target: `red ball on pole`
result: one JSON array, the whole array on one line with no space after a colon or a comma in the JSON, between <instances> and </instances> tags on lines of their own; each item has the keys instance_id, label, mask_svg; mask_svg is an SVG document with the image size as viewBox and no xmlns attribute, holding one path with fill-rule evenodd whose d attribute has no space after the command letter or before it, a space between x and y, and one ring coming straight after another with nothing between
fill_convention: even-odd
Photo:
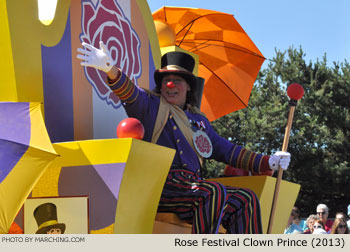
<instances>
[{"instance_id":1,"label":"red ball on pole","mask_svg":"<svg viewBox=\"0 0 350 252\"><path fill-rule=\"evenodd\" d=\"M287 89L287 94L290 98L294 100L298 100L302 98L304 94L304 90L302 86L303 85L301 85L297 83L292 83L294 84L289 85Z\"/></svg>"},{"instance_id":2,"label":"red ball on pole","mask_svg":"<svg viewBox=\"0 0 350 252\"><path fill-rule=\"evenodd\" d=\"M144 136L144 128L142 124L138 119L134 118L126 118L119 123L117 129L117 137L120 138L133 138L142 140Z\"/></svg>"}]
</instances>

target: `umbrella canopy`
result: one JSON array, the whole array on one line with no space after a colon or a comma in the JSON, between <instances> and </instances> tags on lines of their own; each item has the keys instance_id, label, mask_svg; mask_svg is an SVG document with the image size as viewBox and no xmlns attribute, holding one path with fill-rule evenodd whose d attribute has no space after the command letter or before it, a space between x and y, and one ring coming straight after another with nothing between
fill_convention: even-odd
<instances>
[{"instance_id":1,"label":"umbrella canopy","mask_svg":"<svg viewBox=\"0 0 350 252\"><path fill-rule=\"evenodd\" d=\"M199 57L198 75L206 80L202 100L201 109L207 116L210 122L224 115L243 108L247 106L251 91L256 78L261 66L265 59L259 50L232 15L220 12L196 8L168 7L163 7L153 13L153 17L154 21L160 21L170 26L175 33L175 38L174 45L198 55Z\"/></svg>"},{"instance_id":2,"label":"umbrella canopy","mask_svg":"<svg viewBox=\"0 0 350 252\"><path fill-rule=\"evenodd\" d=\"M50 163L57 155L52 145L44 124L41 112L41 103L9 102L0 102L0 234L8 232L15 217L20 208L43 173Z\"/></svg>"}]
</instances>

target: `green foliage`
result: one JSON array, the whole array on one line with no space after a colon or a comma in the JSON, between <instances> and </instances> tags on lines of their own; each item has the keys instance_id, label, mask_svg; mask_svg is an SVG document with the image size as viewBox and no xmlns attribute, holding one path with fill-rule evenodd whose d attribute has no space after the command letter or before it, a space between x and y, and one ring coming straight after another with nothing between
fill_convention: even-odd
<instances>
[{"instance_id":1,"label":"green foliage","mask_svg":"<svg viewBox=\"0 0 350 252\"><path fill-rule=\"evenodd\" d=\"M327 204L331 212L329 217L333 217L336 211L346 211L346 207L350 202L350 189L348 185L350 180L350 142L350 100L348 96L350 92L350 66L348 62L338 63L334 62L332 67L327 66L326 55L321 61L305 63L303 49L290 48L284 52L276 51L276 55L270 62L267 68L260 71L255 85L252 92L248 107L225 116L213 122L213 126L220 135L226 138L232 138L232 142L242 145L254 151L266 154L271 154L282 147L289 106L286 91L287 86L295 82L303 85L305 92L303 98L299 101L295 111L288 149L292 156L290 168L283 175L283 179L301 184L301 190L296 204L301 210L303 217L315 212L316 204L321 203ZM204 177L218 177L223 169L224 165L211 161L204 164Z\"/></svg>"}]
</instances>

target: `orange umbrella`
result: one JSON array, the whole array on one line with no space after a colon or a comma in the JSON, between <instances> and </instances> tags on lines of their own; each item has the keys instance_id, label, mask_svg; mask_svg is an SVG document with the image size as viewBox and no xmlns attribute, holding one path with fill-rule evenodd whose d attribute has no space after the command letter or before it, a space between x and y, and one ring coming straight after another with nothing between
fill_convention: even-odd
<instances>
[{"instance_id":1,"label":"orange umbrella","mask_svg":"<svg viewBox=\"0 0 350 252\"><path fill-rule=\"evenodd\" d=\"M174 45L198 55L199 59L198 76L202 77L206 80L205 83L201 106L201 110L205 113L210 121L214 120L229 113L246 107L248 102L253 85L262 64L265 58L232 15L220 12L196 8L168 7L163 7L153 13L153 20L165 23L173 29L175 33Z\"/></svg>"}]
</instances>

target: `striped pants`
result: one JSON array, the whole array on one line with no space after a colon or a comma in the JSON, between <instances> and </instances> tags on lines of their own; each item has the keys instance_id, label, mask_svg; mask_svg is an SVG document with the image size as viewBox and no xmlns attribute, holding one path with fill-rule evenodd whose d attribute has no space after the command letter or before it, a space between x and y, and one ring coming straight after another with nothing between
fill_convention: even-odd
<instances>
[{"instance_id":1,"label":"striped pants","mask_svg":"<svg viewBox=\"0 0 350 252\"><path fill-rule=\"evenodd\" d=\"M218 182L201 180L194 173L184 170L171 170L169 174L163 190L158 209L158 212L169 212L177 214L180 218L192 224L192 233L212 234L217 233L221 223L228 233L235 234L251 234L262 233L261 217L259 200L253 191L246 189L230 187L226 187Z\"/></svg>"}]
</instances>

